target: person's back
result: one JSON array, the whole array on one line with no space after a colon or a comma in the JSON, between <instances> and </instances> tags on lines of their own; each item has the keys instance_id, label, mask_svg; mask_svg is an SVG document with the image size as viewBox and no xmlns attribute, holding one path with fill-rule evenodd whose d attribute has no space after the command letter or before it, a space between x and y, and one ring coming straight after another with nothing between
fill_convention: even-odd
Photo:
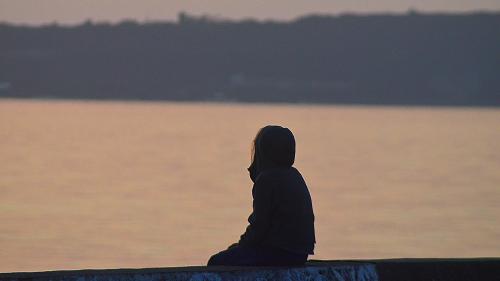
<instances>
[{"instance_id":1,"label":"person's back","mask_svg":"<svg viewBox=\"0 0 500 281\"><path fill-rule=\"evenodd\" d=\"M314 217L311 198L306 183L296 168L292 167L295 156L295 141L292 133L288 129L277 126L267 126L260 130L254 142L254 151L252 159L252 164L249 168L250 177L254 183L252 190L253 202L253 211L248 219L249 225L237 244L234 244L227 249L211 257L207 265L301 265L306 261L309 254L313 254L315 241L314 228Z\"/></svg>"},{"instance_id":2,"label":"person's back","mask_svg":"<svg viewBox=\"0 0 500 281\"><path fill-rule=\"evenodd\" d=\"M276 168L263 172L255 184L253 192L255 202L261 202L265 200L255 199L256 194L264 196L268 196L270 202L269 219L269 226L261 241L253 241L247 237L247 232L243 234L240 240L239 244L257 244L284 249L294 253L305 254L313 254L315 240L314 225L314 216L312 206L311 198L306 184L298 170L293 167L288 168ZM250 226L252 225L253 213L249 218ZM254 190L260 188L264 189L262 192ZM266 208L261 206L257 206L257 208Z\"/></svg>"}]
</instances>

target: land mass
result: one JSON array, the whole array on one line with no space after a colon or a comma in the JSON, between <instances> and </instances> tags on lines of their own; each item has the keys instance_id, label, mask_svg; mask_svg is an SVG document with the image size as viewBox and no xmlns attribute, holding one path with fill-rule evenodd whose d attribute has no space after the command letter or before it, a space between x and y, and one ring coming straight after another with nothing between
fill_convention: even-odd
<instances>
[{"instance_id":1,"label":"land mass","mask_svg":"<svg viewBox=\"0 0 500 281\"><path fill-rule=\"evenodd\" d=\"M440 14L409 13L397 15L386 14L325 16L317 15L306 16L289 22L230 21L180 14L178 22L163 22L141 23L130 21L113 24L87 22L77 26L61 26L56 24L36 27L0 24L0 97L19 98L50 98L203 101L369 104L487 106L500 106L500 13Z\"/></svg>"}]
</instances>

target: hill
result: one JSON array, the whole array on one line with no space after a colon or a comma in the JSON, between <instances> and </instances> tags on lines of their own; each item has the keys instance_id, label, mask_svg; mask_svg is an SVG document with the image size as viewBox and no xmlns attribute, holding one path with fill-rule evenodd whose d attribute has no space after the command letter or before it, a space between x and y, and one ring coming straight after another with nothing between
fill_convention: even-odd
<instances>
[{"instance_id":1,"label":"hill","mask_svg":"<svg viewBox=\"0 0 500 281\"><path fill-rule=\"evenodd\" d=\"M0 97L166 100L212 101L336 103L427 105L467 105L500 106L500 13L444 14L421 14L412 12L400 15L374 15L308 16L288 22L227 21L180 14L178 22L99 24L89 22L71 27L54 25L35 27L0 24Z\"/></svg>"}]
</instances>

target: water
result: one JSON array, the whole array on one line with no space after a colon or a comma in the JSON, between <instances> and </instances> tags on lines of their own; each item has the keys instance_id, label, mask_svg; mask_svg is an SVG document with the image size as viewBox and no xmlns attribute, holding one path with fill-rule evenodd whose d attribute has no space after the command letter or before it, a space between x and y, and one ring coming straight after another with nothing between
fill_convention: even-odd
<instances>
[{"instance_id":1,"label":"water","mask_svg":"<svg viewBox=\"0 0 500 281\"><path fill-rule=\"evenodd\" d=\"M254 105L182 103L94 102L0 100L0 272L87 268L152 267L205 264L210 255L236 241L246 226L246 219L251 210L251 183L245 168L249 165L251 141L259 128L267 124L281 124L292 129L297 139L296 167L302 172L310 188L315 209L317 234L316 259L384 258L393 257L471 257L500 255L500 110L473 108L433 108Z\"/></svg>"}]
</instances>

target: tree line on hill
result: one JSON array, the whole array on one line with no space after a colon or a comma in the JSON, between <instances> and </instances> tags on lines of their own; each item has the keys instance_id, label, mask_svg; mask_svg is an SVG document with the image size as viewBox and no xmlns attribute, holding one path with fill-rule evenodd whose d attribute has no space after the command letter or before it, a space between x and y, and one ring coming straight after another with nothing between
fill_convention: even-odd
<instances>
[{"instance_id":1,"label":"tree line on hill","mask_svg":"<svg viewBox=\"0 0 500 281\"><path fill-rule=\"evenodd\" d=\"M229 21L180 14L178 22L140 23L129 21L113 24L87 22L77 26L61 26L56 24L36 27L0 24L0 97L157 100L261 102L370 104L439 105L465 105L500 106L500 13L440 14L412 13L397 15L386 14L325 16L311 15L288 22L258 21Z\"/></svg>"}]
</instances>

